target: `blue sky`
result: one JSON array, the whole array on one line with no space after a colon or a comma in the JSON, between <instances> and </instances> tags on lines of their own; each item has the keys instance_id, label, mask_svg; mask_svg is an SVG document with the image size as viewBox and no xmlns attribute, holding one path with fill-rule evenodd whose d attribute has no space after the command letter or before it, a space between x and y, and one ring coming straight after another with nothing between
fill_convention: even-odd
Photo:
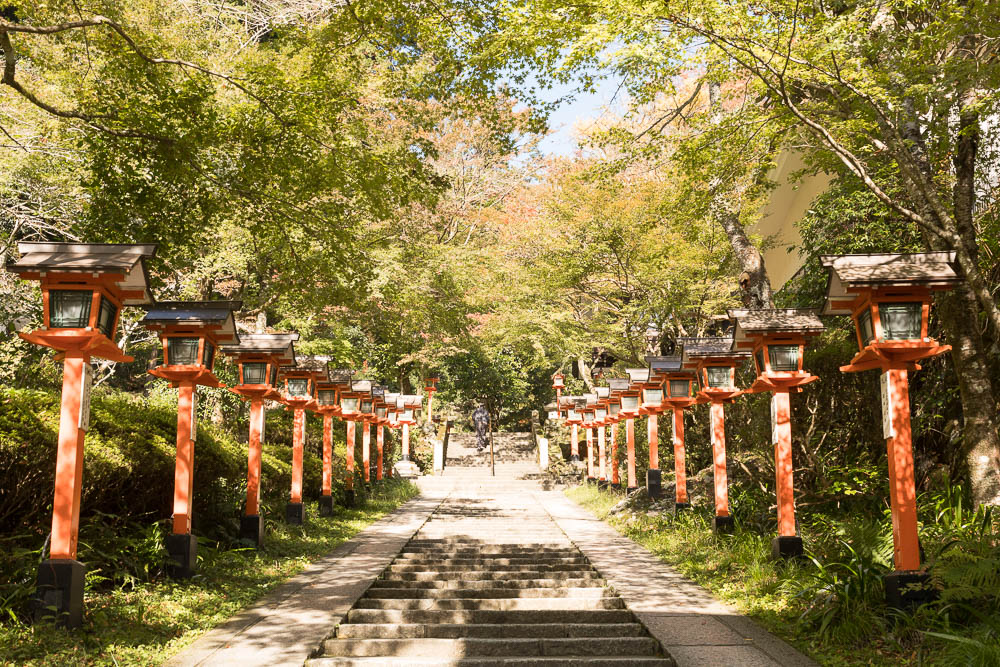
<instances>
[{"instance_id":1,"label":"blue sky","mask_svg":"<svg viewBox=\"0 0 1000 667\"><path fill-rule=\"evenodd\" d=\"M577 149L573 133L574 124L580 119L596 119L605 107L613 102L620 107L623 97L624 91L615 96L621 81L618 77L612 76L597 82L593 93L579 93L573 101L561 105L550 117L550 127L553 132L540 143L540 150L547 155L570 155ZM554 101L575 91L576 85L562 85L545 92L544 97L547 101Z\"/></svg>"}]
</instances>

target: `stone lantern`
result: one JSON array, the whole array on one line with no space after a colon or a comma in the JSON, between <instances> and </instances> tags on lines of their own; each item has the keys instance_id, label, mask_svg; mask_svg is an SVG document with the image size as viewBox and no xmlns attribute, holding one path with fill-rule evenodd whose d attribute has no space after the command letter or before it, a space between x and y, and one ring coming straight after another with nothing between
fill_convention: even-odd
<instances>
[{"instance_id":1,"label":"stone lantern","mask_svg":"<svg viewBox=\"0 0 1000 667\"><path fill-rule=\"evenodd\" d=\"M302 501L303 456L306 436L306 410L315 410L317 406L317 381L325 381L328 377L325 362L315 359L303 358L296 365L282 367L280 379L284 381L285 389L282 401L293 414L292 474L290 500L286 505L286 521L291 524L300 525L305 521L305 507Z\"/></svg>"},{"instance_id":2,"label":"stone lantern","mask_svg":"<svg viewBox=\"0 0 1000 667\"><path fill-rule=\"evenodd\" d=\"M952 349L929 338L928 321L933 292L950 289L962 282L953 251L924 253L822 256L820 262L831 271L823 315L850 315L854 321L859 352L841 372L856 372L876 369L881 371L883 434L887 443L895 571L886 576L886 597L891 606L901 607L929 599L932 595L926 573L921 569L909 404L908 373L919 369L918 361L941 354Z\"/></svg>"},{"instance_id":3,"label":"stone lantern","mask_svg":"<svg viewBox=\"0 0 1000 667\"><path fill-rule=\"evenodd\" d=\"M216 302L160 302L146 307L147 312L141 323L159 335L162 347L162 364L148 371L152 375L170 381L178 390L178 410L172 532L167 538L167 550L174 562L171 571L175 576L190 577L195 573L197 562L197 540L191 531L194 487L194 451L197 432L197 386L221 387L213 371L219 345L239 345L233 313L241 307L241 302L220 301Z\"/></svg>"},{"instance_id":4,"label":"stone lantern","mask_svg":"<svg viewBox=\"0 0 1000 667\"><path fill-rule=\"evenodd\" d=\"M662 401L663 408L672 410L673 444L675 463L675 496L674 513L690 508L686 486L686 475L684 429L684 419L683 410L700 402L693 394L694 375L692 371L683 369L683 359L681 355L674 356L651 356L645 358L650 368L650 377L662 383L664 394Z\"/></svg>"},{"instance_id":5,"label":"stone lantern","mask_svg":"<svg viewBox=\"0 0 1000 667\"><path fill-rule=\"evenodd\" d=\"M18 333L23 340L56 350L56 360L63 363L63 381L55 472L55 487L49 555L40 565L33 605L35 618L40 619L55 613L56 621L73 629L82 624L85 566L76 560L77 550L85 435L89 427L89 404L93 373L90 361L94 357L123 362L133 361L116 344L120 308L152 303L145 262L155 255L156 245L132 245L19 242L20 259L5 268L22 279L39 281L42 293L43 325L38 331Z\"/></svg>"},{"instance_id":6,"label":"stone lantern","mask_svg":"<svg viewBox=\"0 0 1000 667\"><path fill-rule=\"evenodd\" d=\"M220 348L224 353L234 358L237 365L239 383L229 390L250 401L250 415L248 453L247 493L244 514L241 518L240 539L253 543L259 548L263 542L264 524L260 509L261 462L265 420L264 400L277 400L280 396L277 387L279 366L295 364L294 343L299 337L297 333L241 334L239 345Z\"/></svg>"},{"instance_id":7,"label":"stone lantern","mask_svg":"<svg viewBox=\"0 0 1000 667\"><path fill-rule=\"evenodd\" d=\"M679 338L678 343L683 346L683 364L685 368L695 371L700 387L697 397L711 404L711 423L710 432L713 451L713 469L715 504L715 515L713 519L713 529L717 532L732 532L733 522L729 507L725 439L725 420L724 405L732 401L743 392L735 386L735 370L750 356L749 352L732 350L733 339L728 337L705 337L701 338Z\"/></svg>"},{"instance_id":8,"label":"stone lantern","mask_svg":"<svg viewBox=\"0 0 1000 667\"><path fill-rule=\"evenodd\" d=\"M794 502L790 392L800 392L802 386L818 379L804 370L803 358L807 339L820 334L825 328L816 313L808 310L776 309L772 310L731 310L728 315L736 322L734 348L752 351L757 377L747 393L771 392L772 442L774 446L778 524L778 535L772 542L772 553L775 558L800 556L803 552L802 538L797 535Z\"/></svg>"}]
</instances>

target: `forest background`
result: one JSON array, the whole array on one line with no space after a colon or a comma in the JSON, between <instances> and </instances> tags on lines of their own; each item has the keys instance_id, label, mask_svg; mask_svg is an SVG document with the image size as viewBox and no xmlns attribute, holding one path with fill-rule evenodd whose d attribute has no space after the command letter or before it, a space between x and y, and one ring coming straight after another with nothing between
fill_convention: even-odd
<instances>
[{"instance_id":1,"label":"forest background","mask_svg":"<svg viewBox=\"0 0 1000 667\"><path fill-rule=\"evenodd\" d=\"M415 391L429 374L440 377L440 408L464 415L476 401L487 400L500 427L521 430L551 396L551 375L563 371L574 394L593 386L595 361L611 360L610 374L641 364L645 354L671 352L677 336L721 333L726 307L820 306L826 282L817 258L824 253L954 250L968 286L938 300L932 334L956 351L926 364L910 385L919 490L987 505L1000 503L1000 360L998 162L1000 9L993 3L959 0L892 2L662 2L596 0L590 3L441 1L360 3L337 0L127 0L49 0L3 6L0 33L4 64L0 90L0 381L6 393L0 411L58 391L59 371L50 354L15 337L41 322L36 288L2 271L22 240L159 243L151 274L158 299L242 299L246 327L300 332L299 354L325 354L403 392ZM841 375L855 347L847 322L835 319L807 351L806 366L822 379L794 398L797 501L808 513L879 514L888 497L875 374ZM776 242L751 231L775 185L769 178L780 154L801 154L808 174L826 174L832 181L799 222L805 267L779 291L771 285L759 250ZM773 475L765 398L738 401L729 420L736 509L767 523ZM566 157L542 154L552 86L592 89L602 72L622 80L618 109L580 130L580 150ZM122 343L134 364L101 364L97 382L110 400L171 402L170 392L144 372L157 347L134 309L124 317ZM229 438L246 429L246 407L226 391L208 391L199 408ZM695 474L709 464L705 410L688 415L689 465ZM3 478L20 481L38 458L9 436ZM979 554L978 562L997 562L995 525ZM0 506L9 506L18 485L0 484ZM280 446L288 430L268 428L271 441ZM3 530L21 532L13 512ZM32 539L44 539L44 521L38 521Z\"/></svg>"}]
</instances>

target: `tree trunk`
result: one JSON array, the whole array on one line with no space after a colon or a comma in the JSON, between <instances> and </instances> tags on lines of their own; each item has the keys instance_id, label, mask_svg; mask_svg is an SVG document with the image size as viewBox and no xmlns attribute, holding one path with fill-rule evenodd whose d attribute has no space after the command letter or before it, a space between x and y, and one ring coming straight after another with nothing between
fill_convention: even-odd
<instances>
[{"instance_id":1,"label":"tree trunk","mask_svg":"<svg viewBox=\"0 0 1000 667\"><path fill-rule=\"evenodd\" d=\"M722 227L727 236L742 271L738 281L742 304L747 308L755 310L773 308L773 291L762 255L750 240L739 218L738 213L732 210L726 197L721 179L715 179L710 185L712 196L710 210L713 220ZM720 84L712 81L709 85L709 98L712 109L713 122L717 124L722 112L719 102Z\"/></svg>"}]
</instances>

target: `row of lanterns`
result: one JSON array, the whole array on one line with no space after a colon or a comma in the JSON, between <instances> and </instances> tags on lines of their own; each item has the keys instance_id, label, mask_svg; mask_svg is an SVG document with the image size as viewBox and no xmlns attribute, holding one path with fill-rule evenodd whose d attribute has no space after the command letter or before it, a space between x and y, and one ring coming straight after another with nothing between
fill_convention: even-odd
<instances>
[{"instance_id":1,"label":"row of lanterns","mask_svg":"<svg viewBox=\"0 0 1000 667\"><path fill-rule=\"evenodd\" d=\"M421 396L393 393L371 381L353 378L353 370L329 368L329 360L319 358L295 359L296 333L237 334L234 316L241 302L155 302L149 288L146 261L155 255L155 244L19 243L20 259L7 269L41 285L43 304L43 327L33 332L19 334L24 340L56 350L64 369L49 558L41 563L37 579L36 614L49 615L54 608L59 621L72 628L82 623L84 566L76 560L85 435L89 425L89 406L92 377L91 359L96 357L121 362L133 361L115 343L121 308L140 305L147 311L142 323L161 337L162 359L149 372L178 388L177 438L172 530L166 541L175 576L191 576L196 566L196 539L192 534L194 447L197 431L197 386L222 387L213 370L220 351L236 360L239 382L229 389L250 402L247 495L240 537L260 547L264 527L260 511L261 451L264 435L264 401L276 401L294 413L291 490L284 518L290 523L302 524L305 513L302 497L303 457L307 411L323 416L323 457L320 514L332 515L332 430L334 417L346 422L346 501L353 504L354 456L357 423L362 425L363 476L366 482L383 479L384 427L401 429L401 459L409 461L409 428L417 423L423 400ZM371 427L375 427L377 459L371 463ZM436 378L429 379L427 390L432 398Z\"/></svg>"},{"instance_id":2,"label":"row of lanterns","mask_svg":"<svg viewBox=\"0 0 1000 667\"><path fill-rule=\"evenodd\" d=\"M795 520L790 396L818 378L804 370L804 351L807 340L825 329L816 311L793 309L729 310L736 327L732 337L678 338L679 355L646 357L648 368L627 369L628 378L613 378L592 394L563 397L564 377L557 373L552 380L557 402L548 406L550 418L561 419L571 428L571 456L579 461L578 428L585 428L587 441L587 478L601 485L618 484L617 423L625 420L627 457L627 489L635 490L634 418L648 415L649 469L646 482L650 497L661 496L656 416L672 410L675 469L675 509L689 508L686 484L683 411L696 404L709 403L714 485L714 531L732 532L726 464L724 406L744 394L771 392L772 435L775 457L778 534L771 544L774 557L792 557L804 553ZM895 570L885 578L887 601L898 607L925 599L930 593L920 561L907 373L920 369L918 361L951 350L927 335L932 292L951 288L960 281L953 252L823 256L822 265L830 270L826 300L820 315L849 315L854 322L859 352L841 372L881 370L883 436L887 443ZM747 390L736 388L735 371L748 359L752 358L757 378ZM611 457L605 458L604 427L611 427ZM593 429L597 429L596 453L593 446Z\"/></svg>"}]
</instances>

